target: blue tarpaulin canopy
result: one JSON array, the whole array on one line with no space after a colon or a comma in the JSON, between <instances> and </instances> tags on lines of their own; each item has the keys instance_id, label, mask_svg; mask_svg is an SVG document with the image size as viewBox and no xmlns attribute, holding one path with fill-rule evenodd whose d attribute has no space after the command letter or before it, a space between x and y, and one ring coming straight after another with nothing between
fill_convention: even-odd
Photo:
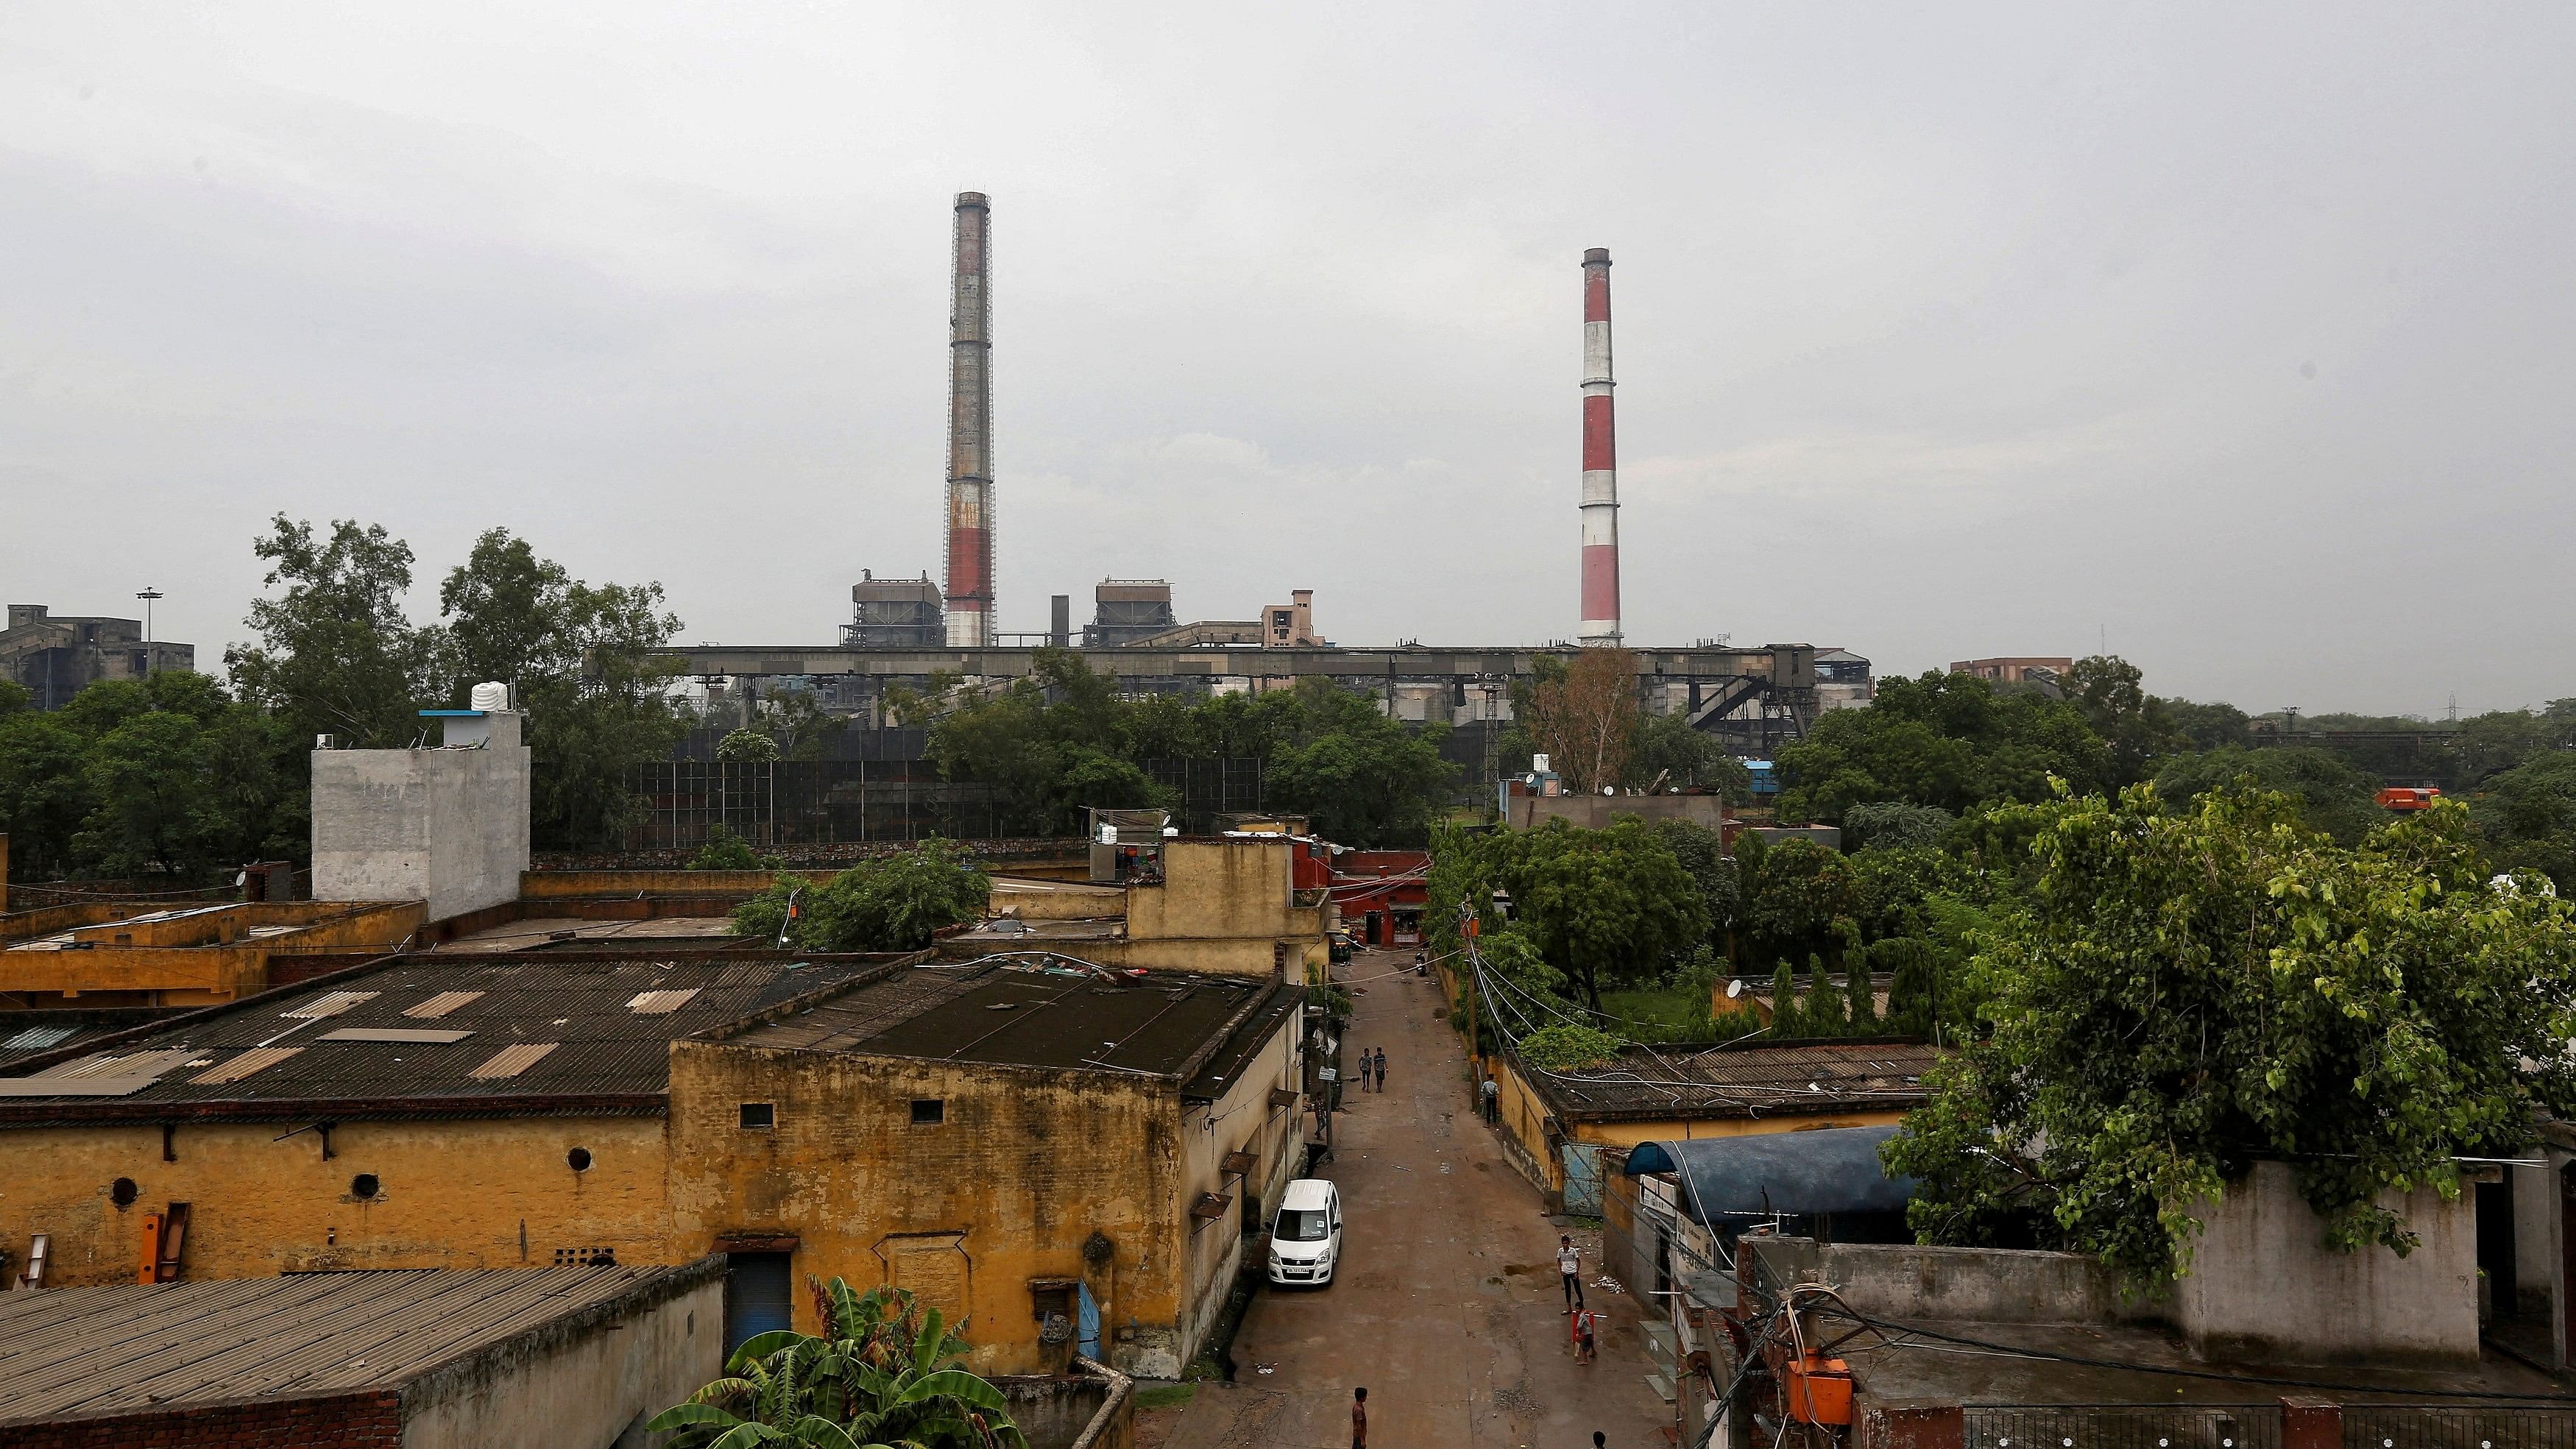
<instances>
[{"instance_id":1,"label":"blue tarpaulin canopy","mask_svg":"<svg viewBox=\"0 0 2576 1449\"><path fill-rule=\"evenodd\" d=\"M1913 1179L1888 1175L1879 1162L1878 1149L1897 1129L1893 1126L1869 1126L1644 1143L1629 1151L1624 1170L1630 1177L1671 1171L1684 1180L1680 1206L1704 1225L1713 1217L1781 1214L1810 1215L1903 1210L1913 1191Z\"/></svg>"}]
</instances>

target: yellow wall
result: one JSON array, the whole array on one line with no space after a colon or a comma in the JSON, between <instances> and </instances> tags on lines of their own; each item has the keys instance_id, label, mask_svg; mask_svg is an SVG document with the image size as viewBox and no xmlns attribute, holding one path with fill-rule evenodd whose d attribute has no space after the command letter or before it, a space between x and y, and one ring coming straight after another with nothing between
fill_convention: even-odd
<instances>
[{"instance_id":1,"label":"yellow wall","mask_svg":"<svg viewBox=\"0 0 2576 1449\"><path fill-rule=\"evenodd\" d=\"M1179 1103L1169 1087L1070 1073L683 1042L673 1049L674 1229L677 1241L703 1253L728 1236L796 1236L797 1327L814 1331L805 1279L843 1277L860 1289L884 1284L921 1289L953 1317L964 1310L978 1372L1033 1372L1042 1368L1029 1279L1051 1277L1090 1281L1106 1324L1139 1323L1137 1342L1104 1345L1116 1358L1169 1350L1179 1319ZM944 1122L914 1127L910 1102L933 1096L945 1102ZM773 1103L775 1127L743 1129L743 1102ZM1087 1264L1081 1247L1095 1230L1113 1244L1108 1264Z\"/></svg>"},{"instance_id":2,"label":"yellow wall","mask_svg":"<svg viewBox=\"0 0 2576 1449\"><path fill-rule=\"evenodd\" d=\"M1880 1109L1771 1114L1756 1118L1719 1116L1576 1122L1562 1125L1573 1142L1625 1148L1645 1142L1758 1135L1833 1127L1891 1125L1903 1120L1903 1111ZM1544 1176L1545 1189L1560 1192L1565 1188L1562 1162L1544 1128L1552 1110L1505 1059L1489 1057L1486 1066L1497 1078L1500 1089L1498 1104L1502 1128L1527 1159L1522 1170Z\"/></svg>"},{"instance_id":3,"label":"yellow wall","mask_svg":"<svg viewBox=\"0 0 2576 1449\"><path fill-rule=\"evenodd\" d=\"M995 876L990 881L987 915L1011 914L1025 920L1123 918L1128 893L1121 887L1078 882Z\"/></svg>"},{"instance_id":4,"label":"yellow wall","mask_svg":"<svg viewBox=\"0 0 2576 1449\"><path fill-rule=\"evenodd\" d=\"M137 923L119 919L73 931L74 937L93 945L83 950L0 949L0 992L57 993L69 998L98 993L150 993L149 1005L205 1005L264 988L271 956L345 953L355 960L396 949L423 925L423 903L276 902L238 904L173 920ZM265 936L252 933L270 926L287 928Z\"/></svg>"},{"instance_id":5,"label":"yellow wall","mask_svg":"<svg viewBox=\"0 0 2576 1449\"><path fill-rule=\"evenodd\" d=\"M346 1123L332 1131L333 1159L323 1160L319 1135L309 1131L276 1140L296 1123L182 1124L173 1135L176 1162L165 1162L157 1124L0 1130L0 1242L13 1273L22 1269L31 1234L49 1233L55 1287L134 1280L145 1214L177 1200L192 1204L182 1268L189 1279L256 1277L315 1269L551 1266L556 1248L613 1248L620 1263L676 1263L701 1255L669 1251L663 1120L657 1117L563 1118ZM351 1196L353 1177L364 1172L380 1177L380 1197L368 1202ZM138 1185L137 1200L122 1210L111 1202L111 1185L122 1176ZM588 1171L572 1171L566 1156L576 1146L593 1154Z\"/></svg>"},{"instance_id":6,"label":"yellow wall","mask_svg":"<svg viewBox=\"0 0 2576 1449\"><path fill-rule=\"evenodd\" d=\"M1188 1314L1183 1338L1195 1346L1220 1314L1240 1263L1243 1246L1242 1216L1247 1195L1257 1195L1262 1208L1258 1219L1266 1225L1298 1164L1303 1140L1296 1123L1296 1106L1271 1108L1268 1094L1273 1087L1298 1088L1295 1051L1298 1017L1293 1013L1273 1040L1245 1065L1223 1097L1210 1104L1192 1105L1183 1118L1183 1177L1180 1201L1183 1212L1206 1191L1228 1196L1227 1217L1217 1220L1188 1219ZM1237 1149L1252 1151L1260 1162L1245 1179L1226 1177L1220 1169L1224 1156Z\"/></svg>"}]
</instances>

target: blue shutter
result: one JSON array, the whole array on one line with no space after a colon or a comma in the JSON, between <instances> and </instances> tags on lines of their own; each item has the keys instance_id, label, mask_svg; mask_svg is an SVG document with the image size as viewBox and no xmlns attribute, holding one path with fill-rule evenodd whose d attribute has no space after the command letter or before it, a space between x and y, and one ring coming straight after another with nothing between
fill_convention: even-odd
<instances>
[{"instance_id":1,"label":"blue shutter","mask_svg":"<svg viewBox=\"0 0 2576 1449\"><path fill-rule=\"evenodd\" d=\"M758 1334L792 1328L792 1276L790 1270L790 1254L772 1252L730 1253L725 1292L725 1351L729 1355L744 1342Z\"/></svg>"}]
</instances>

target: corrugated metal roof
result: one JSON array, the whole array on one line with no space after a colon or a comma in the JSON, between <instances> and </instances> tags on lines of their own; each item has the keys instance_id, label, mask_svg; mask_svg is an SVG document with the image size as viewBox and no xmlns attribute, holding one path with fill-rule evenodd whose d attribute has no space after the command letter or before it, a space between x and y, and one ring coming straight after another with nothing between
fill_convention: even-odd
<instances>
[{"instance_id":1,"label":"corrugated metal roof","mask_svg":"<svg viewBox=\"0 0 2576 1449\"><path fill-rule=\"evenodd\" d=\"M342 1115L375 1107L398 1113L408 1101L535 1096L647 1099L667 1090L669 1041L884 967L883 960L839 960L529 956L525 957L410 957L335 983L342 990L245 1002L236 1008L196 1014L133 1043L95 1070L111 1077L161 1074L161 1080L116 1102L75 1102L65 1093L58 1113L15 1088L0 1109L0 1125L105 1115L129 1118L148 1108L176 1111L221 1103L226 1114L295 1116L297 1104L328 1100ZM191 1061L210 1068L263 1045L301 1049L234 1081L176 1072ZM514 1075L477 1074L507 1048L559 1043L543 1055L523 1052ZM626 1004L644 992L692 993L669 1012L641 1015ZM444 1031L470 1034L455 1041L383 1040L418 1027L426 1015ZM281 1026L281 1011L307 1012L329 1001L346 1003L329 1017L292 1016Z\"/></svg>"},{"instance_id":2,"label":"corrugated metal roof","mask_svg":"<svg viewBox=\"0 0 2576 1449\"><path fill-rule=\"evenodd\" d=\"M330 991L312 1000L282 1011L280 1015L288 1018L319 1019L340 1014L375 998L379 993L372 991L344 991Z\"/></svg>"},{"instance_id":3,"label":"corrugated metal roof","mask_svg":"<svg viewBox=\"0 0 2576 1449\"><path fill-rule=\"evenodd\" d=\"M856 985L797 1014L757 1026L727 1039L743 1045L1029 1066L1122 1070L1160 1075L1178 1072L1277 984L1267 976L1156 971L1137 976L986 961L954 967L921 967Z\"/></svg>"},{"instance_id":4,"label":"corrugated metal roof","mask_svg":"<svg viewBox=\"0 0 2576 1449\"><path fill-rule=\"evenodd\" d=\"M1681 1052L1632 1048L1611 1066L1561 1073L1525 1072L1562 1115L1571 1118L1642 1117L1743 1117L1908 1109L1926 1099L1920 1079L1940 1057L1935 1048L1920 1042L1858 1042Z\"/></svg>"},{"instance_id":5,"label":"corrugated metal roof","mask_svg":"<svg viewBox=\"0 0 2576 1449\"><path fill-rule=\"evenodd\" d=\"M300 1053L304 1048L299 1047L260 1047L242 1052L225 1062L194 1077L191 1082L201 1085L227 1084L240 1081L266 1068L287 1060Z\"/></svg>"},{"instance_id":6,"label":"corrugated metal roof","mask_svg":"<svg viewBox=\"0 0 2576 1449\"><path fill-rule=\"evenodd\" d=\"M438 1364L636 1289L671 1268L611 1267L480 1271L369 1271L148 1286L125 1285L0 1294L0 1425L46 1422L243 1399L287 1399L401 1384Z\"/></svg>"},{"instance_id":7,"label":"corrugated metal roof","mask_svg":"<svg viewBox=\"0 0 2576 1449\"><path fill-rule=\"evenodd\" d=\"M517 1044L503 1049L469 1073L471 1077L488 1080L515 1077L562 1045L555 1042Z\"/></svg>"}]
</instances>

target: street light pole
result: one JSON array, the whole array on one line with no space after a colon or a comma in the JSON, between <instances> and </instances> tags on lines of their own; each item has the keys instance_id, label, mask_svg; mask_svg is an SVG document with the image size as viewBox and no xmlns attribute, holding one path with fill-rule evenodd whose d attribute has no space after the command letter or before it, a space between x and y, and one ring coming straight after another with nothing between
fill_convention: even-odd
<instances>
[{"instance_id":1,"label":"street light pole","mask_svg":"<svg viewBox=\"0 0 2576 1449\"><path fill-rule=\"evenodd\" d=\"M152 610L153 603L166 595L152 586L136 595L138 599L146 603L146 678L154 672L157 661L153 643Z\"/></svg>"}]
</instances>

